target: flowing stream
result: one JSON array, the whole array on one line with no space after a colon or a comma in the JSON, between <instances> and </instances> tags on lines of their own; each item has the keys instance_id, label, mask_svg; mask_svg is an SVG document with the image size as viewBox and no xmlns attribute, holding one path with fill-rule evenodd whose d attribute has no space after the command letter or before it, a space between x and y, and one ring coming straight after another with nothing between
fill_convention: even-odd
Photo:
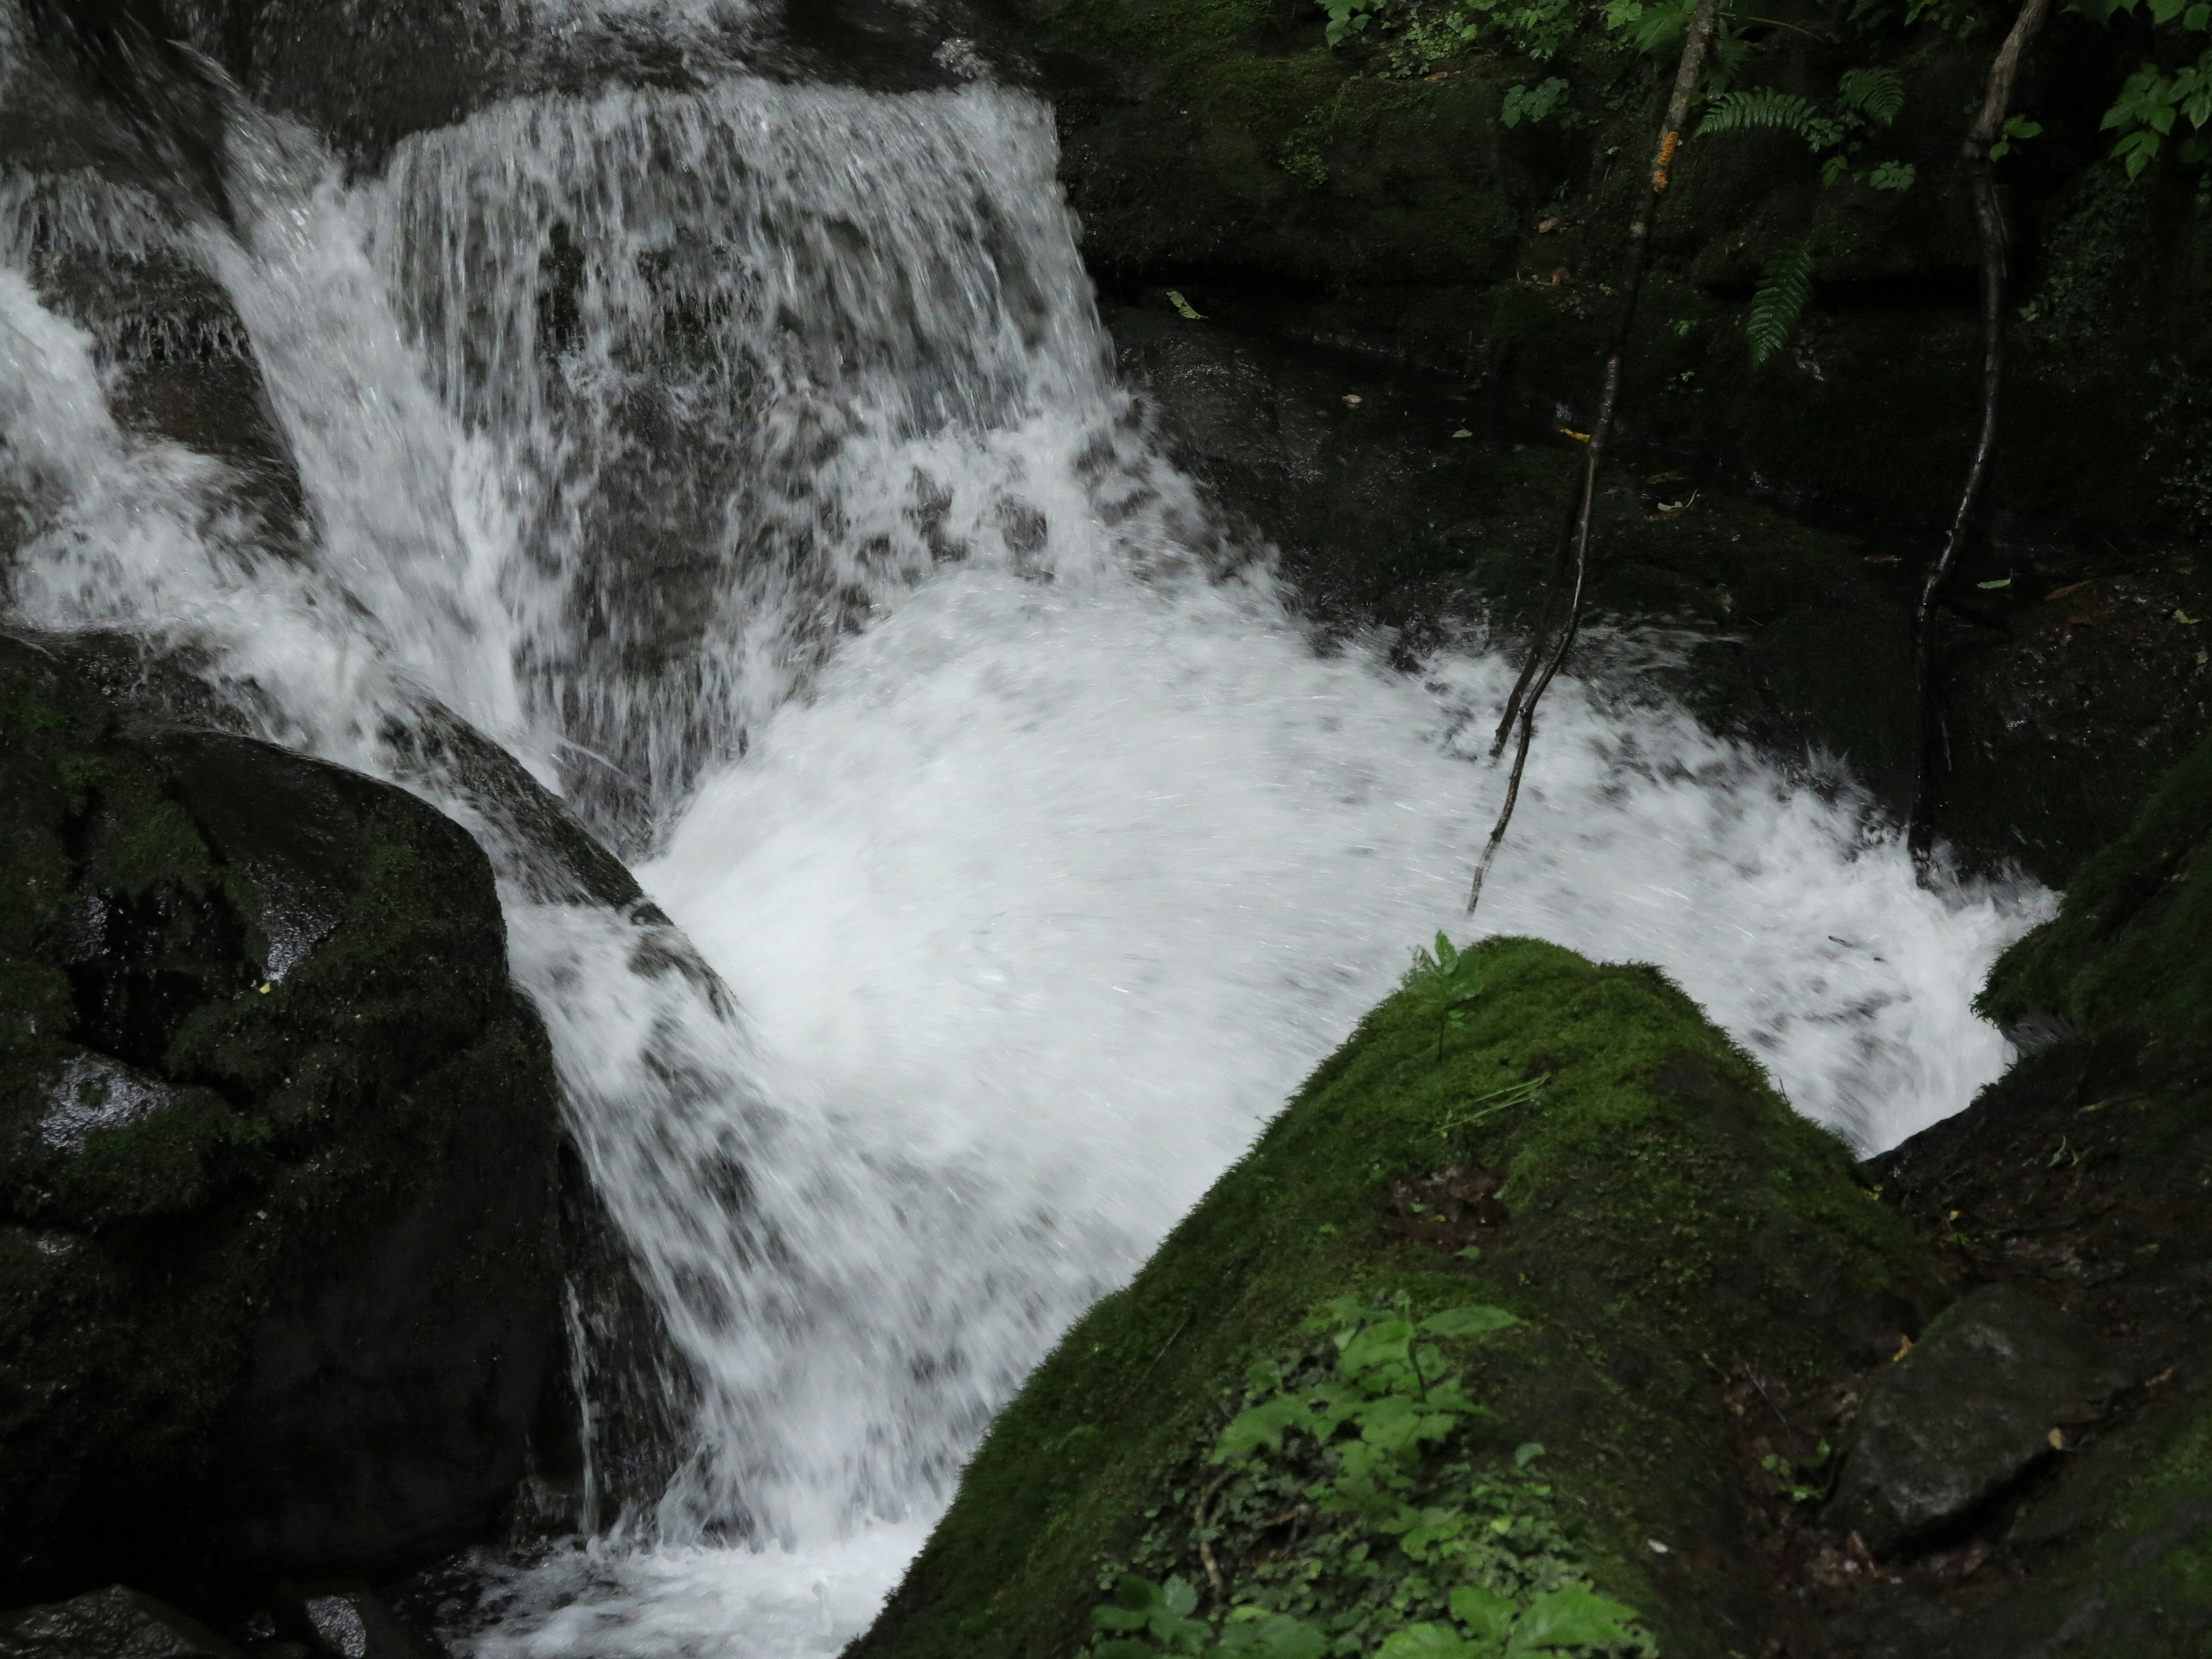
<instances>
[{"instance_id":1,"label":"flowing stream","mask_svg":"<svg viewBox=\"0 0 2212 1659\"><path fill-rule=\"evenodd\" d=\"M1462 932L1465 877L1501 782L1475 756L1511 671L1499 655L1448 652L1407 676L1359 645L1320 653L1285 608L1267 556L1224 535L1116 380L1056 184L1049 111L993 87L895 96L732 76L709 89L520 100L404 142L374 175L347 183L310 132L242 111L232 136L240 228L175 230L143 195L84 175L0 178L0 477L27 527L8 575L9 615L45 629L125 628L190 659L234 722L420 791L478 831L501 875L514 969L552 1030L574 1135L665 1321L682 1380L683 1455L664 1491L598 1494L588 1540L493 1573L499 1619L471 1638L486 1656L831 1654L872 1615L999 1403L1085 1304L1121 1281L1438 928ZM1569 679L1553 691L1512 839L1487 890L1480 930L1537 933L1601 957L1658 962L1763 1060L1797 1107L1871 1150L1959 1109L2008 1055L1967 1004L1990 957L2048 902L2027 890L1919 890L1895 837L1663 705ZM181 260L220 284L241 325L306 502L296 527L254 506L232 462L136 431L115 412L121 348L57 300L41 273L69 249ZM514 757L629 863L659 908L594 897L447 737L465 726Z\"/></svg>"}]
</instances>

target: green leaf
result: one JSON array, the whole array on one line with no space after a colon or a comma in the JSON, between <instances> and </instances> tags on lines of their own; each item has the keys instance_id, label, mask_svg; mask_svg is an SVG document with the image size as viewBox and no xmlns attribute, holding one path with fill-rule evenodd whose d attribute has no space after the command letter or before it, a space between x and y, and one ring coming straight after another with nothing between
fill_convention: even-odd
<instances>
[{"instance_id":1,"label":"green leaf","mask_svg":"<svg viewBox=\"0 0 2212 1659\"><path fill-rule=\"evenodd\" d=\"M1635 1618L1635 1610L1579 1587L1569 1586L1548 1593L1534 1601L1514 1630L1507 1651L1512 1653L1577 1646L1625 1643L1629 1639L1624 1625Z\"/></svg>"},{"instance_id":2,"label":"green leaf","mask_svg":"<svg viewBox=\"0 0 2212 1659\"><path fill-rule=\"evenodd\" d=\"M1978 582L1975 585L1978 589L1985 591L2000 590L2008 588L2012 583L2012 578L2008 578Z\"/></svg>"},{"instance_id":3,"label":"green leaf","mask_svg":"<svg viewBox=\"0 0 2212 1659\"><path fill-rule=\"evenodd\" d=\"M1466 1642L1447 1626L1434 1624L1422 1623L1408 1626L1390 1636L1377 1651L1376 1659L1484 1659L1481 1650Z\"/></svg>"},{"instance_id":4,"label":"green leaf","mask_svg":"<svg viewBox=\"0 0 2212 1659\"><path fill-rule=\"evenodd\" d=\"M1196 1598L1194 1588L1188 1581L1179 1577L1172 1577L1166 1581L1162 1598L1164 1606L1169 1612L1179 1617L1186 1617L1192 1613L1196 1604Z\"/></svg>"},{"instance_id":5,"label":"green leaf","mask_svg":"<svg viewBox=\"0 0 2212 1659\"><path fill-rule=\"evenodd\" d=\"M1875 67L1844 71L1838 82L1838 107L1844 111L1862 113L1876 125L1886 127L1893 124L1902 112L1905 101L1904 82L1894 69Z\"/></svg>"},{"instance_id":6,"label":"green leaf","mask_svg":"<svg viewBox=\"0 0 2212 1659\"><path fill-rule=\"evenodd\" d=\"M1218 1463L1248 1458L1261 1449L1280 1451L1285 1432L1294 1428L1315 1431L1315 1419L1310 1407L1302 1397L1284 1394L1240 1412L1221 1431L1211 1457Z\"/></svg>"},{"instance_id":7,"label":"green leaf","mask_svg":"<svg viewBox=\"0 0 2212 1659\"><path fill-rule=\"evenodd\" d=\"M1876 165L1866 177L1866 182L1873 188L1884 191L1900 191L1910 189L1917 179L1917 165L1909 161L1887 161Z\"/></svg>"},{"instance_id":8,"label":"green leaf","mask_svg":"<svg viewBox=\"0 0 2212 1659\"><path fill-rule=\"evenodd\" d=\"M1764 268L1755 290L1745 327L1755 367L1761 365L1787 343L1812 295L1813 254L1809 240L1785 250Z\"/></svg>"},{"instance_id":9,"label":"green leaf","mask_svg":"<svg viewBox=\"0 0 2212 1659\"><path fill-rule=\"evenodd\" d=\"M1517 1603L1484 1587L1468 1585L1454 1589L1449 1596L1451 1615L1480 1638L1493 1642L1504 1640L1511 1631L1518 1612Z\"/></svg>"},{"instance_id":10,"label":"green leaf","mask_svg":"<svg viewBox=\"0 0 2212 1659\"><path fill-rule=\"evenodd\" d=\"M1208 1651L1207 1659L1322 1659L1328 1648L1328 1638L1319 1628L1293 1616L1279 1613L1249 1622L1232 1623L1224 1633L1221 1644Z\"/></svg>"},{"instance_id":11,"label":"green leaf","mask_svg":"<svg viewBox=\"0 0 2212 1659\"><path fill-rule=\"evenodd\" d=\"M1422 1334L1449 1338L1484 1334L1519 1324L1520 1321L1508 1310L1492 1306L1468 1306L1441 1311L1421 1321L1419 1328Z\"/></svg>"},{"instance_id":12,"label":"green leaf","mask_svg":"<svg viewBox=\"0 0 2212 1659\"><path fill-rule=\"evenodd\" d=\"M1519 1445L1515 1453L1515 1462L1516 1467L1524 1468L1536 1458L1544 1455L1545 1448L1540 1443L1530 1442Z\"/></svg>"},{"instance_id":13,"label":"green leaf","mask_svg":"<svg viewBox=\"0 0 2212 1659\"><path fill-rule=\"evenodd\" d=\"M1091 1651L1085 1659L1159 1659L1158 1650L1149 1643L1125 1638L1115 1638L1101 1643Z\"/></svg>"},{"instance_id":14,"label":"green leaf","mask_svg":"<svg viewBox=\"0 0 2212 1659\"><path fill-rule=\"evenodd\" d=\"M1415 1328L1409 1322L1397 1318L1376 1322L1354 1334L1344 1346L1339 1361L1340 1369L1346 1376L1357 1376L1378 1366L1393 1362L1406 1363Z\"/></svg>"},{"instance_id":15,"label":"green leaf","mask_svg":"<svg viewBox=\"0 0 2212 1659\"><path fill-rule=\"evenodd\" d=\"M1778 129L1808 137L1819 116L1812 105L1804 98L1769 87L1722 94L1709 104L1698 130L1698 135L1729 133L1762 128Z\"/></svg>"}]
</instances>

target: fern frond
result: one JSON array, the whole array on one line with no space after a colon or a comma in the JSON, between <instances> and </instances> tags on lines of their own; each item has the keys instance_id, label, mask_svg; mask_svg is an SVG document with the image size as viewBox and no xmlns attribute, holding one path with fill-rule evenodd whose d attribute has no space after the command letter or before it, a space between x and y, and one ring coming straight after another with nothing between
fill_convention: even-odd
<instances>
[{"instance_id":1,"label":"fern frond","mask_svg":"<svg viewBox=\"0 0 2212 1659\"><path fill-rule=\"evenodd\" d=\"M1754 293L1745 327L1754 365L1761 365L1784 345L1796 328L1810 299L1814 262L1810 240L1789 247L1764 268Z\"/></svg>"},{"instance_id":2,"label":"fern frond","mask_svg":"<svg viewBox=\"0 0 2212 1659\"><path fill-rule=\"evenodd\" d=\"M1885 128L1892 125L1901 112L1905 103L1904 82L1896 71L1885 66L1846 70L1838 82L1838 106L1842 110L1860 112L1876 125Z\"/></svg>"},{"instance_id":3,"label":"fern frond","mask_svg":"<svg viewBox=\"0 0 2212 1659\"><path fill-rule=\"evenodd\" d=\"M1814 107L1804 98L1769 88L1723 93L1710 102L1698 131L1699 134L1721 134L1760 128L1780 129L1804 137L1817 118Z\"/></svg>"}]
</instances>

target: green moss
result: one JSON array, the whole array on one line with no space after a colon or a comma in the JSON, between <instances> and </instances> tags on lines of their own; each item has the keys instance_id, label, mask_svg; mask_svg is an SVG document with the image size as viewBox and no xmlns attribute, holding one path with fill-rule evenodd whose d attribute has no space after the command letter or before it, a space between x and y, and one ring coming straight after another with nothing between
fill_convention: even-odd
<instances>
[{"instance_id":1,"label":"green moss","mask_svg":"<svg viewBox=\"0 0 2212 1659\"><path fill-rule=\"evenodd\" d=\"M2085 861L2066 893L2058 917L2014 945L1996 963L1978 1006L1987 1017L2010 1024L2037 1015L2058 1015L2091 1031L2147 1035L2180 1060L2212 1054L2212 739L2208 739L2160 782L2125 836Z\"/></svg>"},{"instance_id":2,"label":"green moss","mask_svg":"<svg viewBox=\"0 0 2212 1659\"><path fill-rule=\"evenodd\" d=\"M214 866L208 848L182 806L173 800L158 800L133 818L105 821L97 855L106 878L122 891L138 897L165 885L195 892L206 888L213 879Z\"/></svg>"},{"instance_id":3,"label":"green moss","mask_svg":"<svg viewBox=\"0 0 2212 1659\"><path fill-rule=\"evenodd\" d=\"M1654 969L1601 966L1537 940L1493 939L1424 975L1373 1012L1122 1292L1104 1300L1070 1333L1006 1411L967 1471L957 1501L858 1656L1062 1656L1080 1644L1103 1563L1125 1559L1195 1452L1211 1442L1250 1364L1298 1346L1308 1311L1334 1297L1404 1297L1417 1312L1478 1301L1510 1309L1527 1328L1469 1356L1469 1389L1499 1412L1490 1461L1522 1441L1541 1441L1576 1565L1607 1593L1644 1610L1663 1645L1694 1653L1748 1589L1722 1571L1690 1595L1671 1583L1645 1540L1726 1552L1735 1546L1741 1503L1719 1447L1732 1430L1718 1390L1723 1368L1752 1356L1772 1375L1807 1378L1869 1357L1882 1332L1941 1300L1934 1274L1904 1225L1861 1191L1842 1144L1788 1110L1755 1065ZM1443 1192L1454 1181L1494 1191L1450 1224Z\"/></svg>"}]
</instances>

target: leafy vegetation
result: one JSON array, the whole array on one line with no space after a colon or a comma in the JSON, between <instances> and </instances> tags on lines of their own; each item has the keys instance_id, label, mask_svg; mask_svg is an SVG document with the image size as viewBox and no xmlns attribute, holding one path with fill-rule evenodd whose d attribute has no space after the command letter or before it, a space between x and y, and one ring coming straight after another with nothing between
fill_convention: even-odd
<instances>
[{"instance_id":1,"label":"leafy vegetation","mask_svg":"<svg viewBox=\"0 0 2212 1659\"><path fill-rule=\"evenodd\" d=\"M2166 64L2148 61L2126 80L2101 125L2118 134L2112 153L2133 179L2156 160L2185 123L2187 136L2179 137L2173 153L2185 165L2202 168L2212 157L2212 141L2197 135L2212 127L2212 42L2208 42L2194 61ZM2171 42L2178 36L2212 34L2212 4L2206 0L2075 0L2075 9L2106 21L2115 16L2144 17Z\"/></svg>"},{"instance_id":2,"label":"leafy vegetation","mask_svg":"<svg viewBox=\"0 0 2212 1659\"><path fill-rule=\"evenodd\" d=\"M1495 1305L1455 1306L1417 1320L1404 1291L1380 1305L1340 1296L1308 1322L1326 1341L1251 1366L1239 1409L1200 1464L1178 1474L1198 1501L1160 1505L1127 1570L1108 1571L1113 1598L1093 1611L1094 1659L1155 1659L1164 1652L1218 1659L1316 1659L1375 1654L1384 1659L1486 1659L1515 1653L1656 1654L1629 1607L1596 1594L1582 1574L1553 1510L1551 1487L1531 1470L1544 1448L1524 1442L1508 1457L1468 1447L1463 1430L1497 1415L1473 1399L1443 1347L1512 1330L1521 1321ZM1200 1596L1180 1566L1211 1586L1209 1615L1195 1618Z\"/></svg>"},{"instance_id":3,"label":"leafy vegetation","mask_svg":"<svg viewBox=\"0 0 2212 1659\"><path fill-rule=\"evenodd\" d=\"M1811 296L1814 264L1810 240L1793 245L1764 267L1747 319L1746 331L1754 364L1761 364L1782 348L1794 331Z\"/></svg>"}]
</instances>

